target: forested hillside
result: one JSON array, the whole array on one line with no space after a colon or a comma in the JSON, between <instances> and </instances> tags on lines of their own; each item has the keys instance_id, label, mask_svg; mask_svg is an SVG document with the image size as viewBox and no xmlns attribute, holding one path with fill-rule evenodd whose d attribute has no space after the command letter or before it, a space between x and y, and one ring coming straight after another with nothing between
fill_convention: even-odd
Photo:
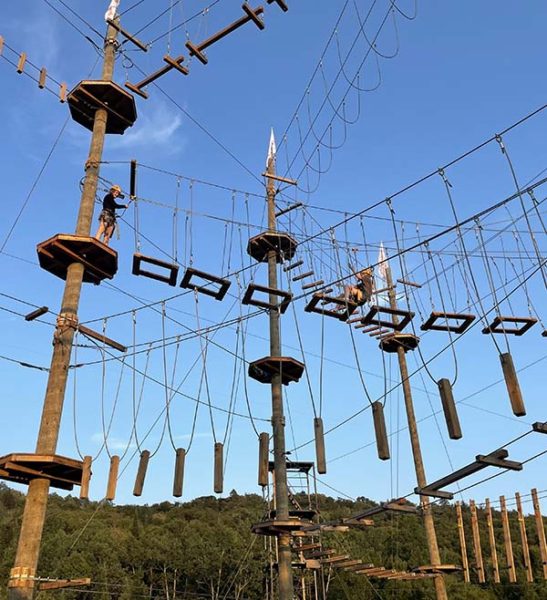
<instances>
[{"instance_id":1,"label":"forested hillside","mask_svg":"<svg viewBox=\"0 0 547 600\"><path fill-rule=\"evenodd\" d=\"M83 502L71 497L52 496L50 500L42 553L38 572L41 577L66 578L91 577L94 585L81 591L40 592L38 598L89 599L212 599L264 600L264 579L269 573L266 540L250 533L251 525L261 520L265 512L264 501L257 495L242 495L232 492L228 498L204 497L185 503L166 502L150 506L114 506L108 503ZM375 516L375 526L353 529L346 533L324 533L321 542L328 547L375 565L405 569L429 563L421 520L415 516ZM465 585L461 575L448 576L447 581L450 600L506 599L547 600L547 583L543 580L534 518L527 517L526 522L536 583L526 584L516 513L510 513L515 558L518 566L518 584L484 585ZM435 598L431 581L406 582L367 580L364 576L333 570L329 581L328 600L384 598L388 599L415 600ZM5 588L17 541L24 496L0 483L0 598L6 598ZM442 559L447 563L461 563L455 511L451 505L435 507L435 517ZM374 504L361 497L358 502L319 496L320 518L327 520L355 514ZM502 580L506 580L500 513L494 513ZM488 577L490 572L488 541L484 517L480 514L483 551ZM471 532L467 531L470 565L473 561Z\"/></svg>"}]
</instances>

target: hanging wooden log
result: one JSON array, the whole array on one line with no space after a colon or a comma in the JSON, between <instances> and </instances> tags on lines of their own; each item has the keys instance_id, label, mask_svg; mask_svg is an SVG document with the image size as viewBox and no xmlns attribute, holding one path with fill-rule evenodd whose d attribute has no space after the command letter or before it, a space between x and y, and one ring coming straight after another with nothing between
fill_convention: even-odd
<instances>
[{"instance_id":1,"label":"hanging wooden log","mask_svg":"<svg viewBox=\"0 0 547 600\"><path fill-rule=\"evenodd\" d=\"M450 382L447 378L443 378L437 381L444 414L450 439L461 439L462 435L461 428L455 403L452 391L452 387Z\"/></svg>"},{"instance_id":2,"label":"hanging wooden log","mask_svg":"<svg viewBox=\"0 0 547 600\"><path fill-rule=\"evenodd\" d=\"M527 582L531 583L534 581L529 549L527 535L520 495L517 491L515 494L517 508L518 518L523 554L523 561L526 572Z\"/></svg>"},{"instance_id":3,"label":"hanging wooden log","mask_svg":"<svg viewBox=\"0 0 547 600\"><path fill-rule=\"evenodd\" d=\"M384 416L383 406L380 401L372 402L372 408L376 441L378 456L381 460L388 460L390 457L390 453L385 421Z\"/></svg>"},{"instance_id":4,"label":"hanging wooden log","mask_svg":"<svg viewBox=\"0 0 547 600\"><path fill-rule=\"evenodd\" d=\"M485 501L486 511L486 519L489 538L490 547L491 551L491 556L494 578L494 583L500 583L500 576L494 529L492 513L490 502L487 497Z\"/></svg>"},{"instance_id":5,"label":"hanging wooden log","mask_svg":"<svg viewBox=\"0 0 547 600\"><path fill-rule=\"evenodd\" d=\"M465 583L470 583L470 578L469 567L467 553L465 534L462 512L461 506L459 502L456 502L456 507L457 523L460 545L462 561L462 565Z\"/></svg>"},{"instance_id":6,"label":"hanging wooden log","mask_svg":"<svg viewBox=\"0 0 547 600\"><path fill-rule=\"evenodd\" d=\"M516 583L516 575L514 559L511 536L505 498L504 496L500 496L500 505L502 521L505 550L507 561L508 578L510 583Z\"/></svg>"},{"instance_id":7,"label":"hanging wooden log","mask_svg":"<svg viewBox=\"0 0 547 600\"><path fill-rule=\"evenodd\" d=\"M540 550L540 554L543 567L543 575L545 580L547 580L547 544L544 526L543 523L543 519L540 508L538 497L537 488L532 488L531 493L533 502L535 518Z\"/></svg>"},{"instance_id":8,"label":"hanging wooden log","mask_svg":"<svg viewBox=\"0 0 547 600\"><path fill-rule=\"evenodd\" d=\"M483 562L480 533L476 507L474 500L469 501L471 516L471 522L473 538L473 543L476 566L477 574L479 583L485 583L484 563Z\"/></svg>"},{"instance_id":9,"label":"hanging wooden log","mask_svg":"<svg viewBox=\"0 0 547 600\"><path fill-rule=\"evenodd\" d=\"M268 467L269 455L269 434L265 432L259 433L259 458L258 481L258 485L264 487L268 485L269 481L269 471Z\"/></svg>"},{"instance_id":10,"label":"hanging wooden log","mask_svg":"<svg viewBox=\"0 0 547 600\"><path fill-rule=\"evenodd\" d=\"M134 158L130 163L130 198L135 200L136 196L136 180L137 166L137 162Z\"/></svg>"},{"instance_id":11,"label":"hanging wooden log","mask_svg":"<svg viewBox=\"0 0 547 600\"><path fill-rule=\"evenodd\" d=\"M219 442L216 442L214 448L214 492L220 495L223 491L223 444Z\"/></svg>"},{"instance_id":12,"label":"hanging wooden log","mask_svg":"<svg viewBox=\"0 0 547 600\"><path fill-rule=\"evenodd\" d=\"M134 496L138 497L142 495L143 488L148 466L150 456L150 452L147 450L143 450L141 453L133 493Z\"/></svg>"},{"instance_id":13,"label":"hanging wooden log","mask_svg":"<svg viewBox=\"0 0 547 600\"><path fill-rule=\"evenodd\" d=\"M110 466L108 478L107 490L106 494L105 499L112 502L115 498L117 485L118 473L119 469L120 457L116 455L112 455L110 459Z\"/></svg>"},{"instance_id":14,"label":"hanging wooden log","mask_svg":"<svg viewBox=\"0 0 547 600\"><path fill-rule=\"evenodd\" d=\"M526 411L523 400L517 376L512 357L510 353L500 353L500 359L513 413L519 417L526 415Z\"/></svg>"},{"instance_id":15,"label":"hanging wooden log","mask_svg":"<svg viewBox=\"0 0 547 600\"><path fill-rule=\"evenodd\" d=\"M85 500L89 500L89 487L91 475L92 456L85 455L83 460L82 469L82 476L80 490L80 499Z\"/></svg>"},{"instance_id":16,"label":"hanging wooden log","mask_svg":"<svg viewBox=\"0 0 547 600\"><path fill-rule=\"evenodd\" d=\"M315 417L314 420L315 448L316 450L316 460L317 472L320 474L325 474L327 473L325 448L324 437L323 421L321 417Z\"/></svg>"},{"instance_id":17,"label":"hanging wooden log","mask_svg":"<svg viewBox=\"0 0 547 600\"><path fill-rule=\"evenodd\" d=\"M42 89L46 86L47 75L47 71L45 67L42 67L40 70L38 85L39 88Z\"/></svg>"},{"instance_id":18,"label":"hanging wooden log","mask_svg":"<svg viewBox=\"0 0 547 600\"><path fill-rule=\"evenodd\" d=\"M24 70L27 58L26 52L22 52L19 57L17 65L17 73L22 74Z\"/></svg>"},{"instance_id":19,"label":"hanging wooden log","mask_svg":"<svg viewBox=\"0 0 547 600\"><path fill-rule=\"evenodd\" d=\"M176 457L174 477L173 486L173 496L178 498L182 496L184 475L185 460L186 454L186 450L182 448L178 448L176 451Z\"/></svg>"}]
</instances>

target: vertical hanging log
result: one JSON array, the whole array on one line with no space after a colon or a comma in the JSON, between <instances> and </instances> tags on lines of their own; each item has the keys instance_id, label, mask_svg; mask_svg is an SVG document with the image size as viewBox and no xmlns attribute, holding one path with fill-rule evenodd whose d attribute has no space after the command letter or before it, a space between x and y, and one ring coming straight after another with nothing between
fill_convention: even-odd
<instances>
[{"instance_id":1,"label":"vertical hanging log","mask_svg":"<svg viewBox=\"0 0 547 600\"><path fill-rule=\"evenodd\" d=\"M223 444L219 442L216 442L214 448L214 492L220 495L223 491Z\"/></svg>"},{"instance_id":2,"label":"vertical hanging log","mask_svg":"<svg viewBox=\"0 0 547 600\"><path fill-rule=\"evenodd\" d=\"M534 582L532 567L531 563L526 529L524 517L522 509L520 494L516 491L515 496L517 508L519 526L523 553L523 560L526 571L527 582L530 583Z\"/></svg>"},{"instance_id":3,"label":"vertical hanging log","mask_svg":"<svg viewBox=\"0 0 547 600\"><path fill-rule=\"evenodd\" d=\"M543 523L543 519L540 508L538 497L537 488L532 488L531 493L533 502L536 525L540 549L540 555L543 567L543 576L546 581L547 579L547 545L545 531Z\"/></svg>"},{"instance_id":4,"label":"vertical hanging log","mask_svg":"<svg viewBox=\"0 0 547 600\"><path fill-rule=\"evenodd\" d=\"M184 475L185 460L186 454L186 450L182 448L178 448L176 451L176 457L174 477L173 486L173 496L178 498L182 496Z\"/></svg>"},{"instance_id":5,"label":"vertical hanging log","mask_svg":"<svg viewBox=\"0 0 547 600\"><path fill-rule=\"evenodd\" d=\"M502 521L504 541L507 563L508 577L510 583L516 583L516 575L512 544L508 515L504 496L500 496L500 502Z\"/></svg>"},{"instance_id":6,"label":"vertical hanging log","mask_svg":"<svg viewBox=\"0 0 547 600\"><path fill-rule=\"evenodd\" d=\"M505 380L513 412L516 416L520 417L526 415L526 411L512 357L510 353L500 353L500 359Z\"/></svg>"},{"instance_id":7,"label":"vertical hanging log","mask_svg":"<svg viewBox=\"0 0 547 600\"><path fill-rule=\"evenodd\" d=\"M444 378L437 382L440 394L444 414L450 439L459 439L462 437L462 433L457 411L450 382L448 379Z\"/></svg>"},{"instance_id":8,"label":"vertical hanging log","mask_svg":"<svg viewBox=\"0 0 547 600\"><path fill-rule=\"evenodd\" d=\"M17 70L17 73L21 74L23 73L27 58L26 52L22 52L19 57L16 70Z\"/></svg>"},{"instance_id":9,"label":"vertical hanging log","mask_svg":"<svg viewBox=\"0 0 547 600\"><path fill-rule=\"evenodd\" d=\"M382 402L377 401L372 404L373 417L378 457L382 460L388 460L390 456L389 446L386 428Z\"/></svg>"},{"instance_id":10,"label":"vertical hanging log","mask_svg":"<svg viewBox=\"0 0 547 600\"><path fill-rule=\"evenodd\" d=\"M473 544L478 580L479 583L485 583L485 575L481 544L480 534L476 506L474 500L469 501L471 516L471 522L473 538Z\"/></svg>"},{"instance_id":11,"label":"vertical hanging log","mask_svg":"<svg viewBox=\"0 0 547 600\"><path fill-rule=\"evenodd\" d=\"M269 481L268 478L269 442L269 434L265 432L259 434L259 457L258 480L258 485L263 487L267 486Z\"/></svg>"},{"instance_id":12,"label":"vertical hanging log","mask_svg":"<svg viewBox=\"0 0 547 600\"><path fill-rule=\"evenodd\" d=\"M111 501L115 499L117 483L119 466L120 461L120 457L116 455L112 455L110 461L110 465L107 488L105 499Z\"/></svg>"},{"instance_id":13,"label":"vertical hanging log","mask_svg":"<svg viewBox=\"0 0 547 600\"><path fill-rule=\"evenodd\" d=\"M489 540L490 545L494 579L494 583L500 583L500 577L499 568L496 545L492 514L490 502L487 497L485 501L486 509L486 517Z\"/></svg>"},{"instance_id":14,"label":"vertical hanging log","mask_svg":"<svg viewBox=\"0 0 547 600\"><path fill-rule=\"evenodd\" d=\"M85 500L89 500L89 487L91 475L92 456L85 456L83 460L82 477L81 481L80 494L80 499Z\"/></svg>"},{"instance_id":15,"label":"vertical hanging log","mask_svg":"<svg viewBox=\"0 0 547 600\"><path fill-rule=\"evenodd\" d=\"M130 199L134 199L136 195L136 177L137 161L133 159L130 163Z\"/></svg>"},{"instance_id":16,"label":"vertical hanging log","mask_svg":"<svg viewBox=\"0 0 547 600\"><path fill-rule=\"evenodd\" d=\"M134 496L138 497L142 495L143 488L148 466L150 456L150 452L147 450L143 450L141 453L133 493Z\"/></svg>"},{"instance_id":17,"label":"vertical hanging log","mask_svg":"<svg viewBox=\"0 0 547 600\"><path fill-rule=\"evenodd\" d=\"M43 89L46 85L47 76L47 72L45 67L42 67L40 71L38 85L40 89Z\"/></svg>"},{"instance_id":18,"label":"vertical hanging log","mask_svg":"<svg viewBox=\"0 0 547 600\"><path fill-rule=\"evenodd\" d=\"M67 98L67 84L63 82L63 83L60 84L59 93L59 100L61 103L65 103Z\"/></svg>"},{"instance_id":19,"label":"vertical hanging log","mask_svg":"<svg viewBox=\"0 0 547 600\"><path fill-rule=\"evenodd\" d=\"M326 459L324 437L323 421L321 417L315 417L314 420L315 448L316 450L316 460L317 472L320 474L327 474Z\"/></svg>"},{"instance_id":20,"label":"vertical hanging log","mask_svg":"<svg viewBox=\"0 0 547 600\"><path fill-rule=\"evenodd\" d=\"M469 567L467 553L465 534L462 512L460 503L457 501L456 506L457 522L460 545L461 550L462 564L464 579L465 583L470 583L470 578Z\"/></svg>"}]
</instances>

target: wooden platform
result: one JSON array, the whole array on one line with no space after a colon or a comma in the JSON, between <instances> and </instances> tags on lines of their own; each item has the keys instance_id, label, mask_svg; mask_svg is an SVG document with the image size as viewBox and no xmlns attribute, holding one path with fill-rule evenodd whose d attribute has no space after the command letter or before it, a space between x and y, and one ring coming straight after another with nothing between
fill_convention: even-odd
<instances>
[{"instance_id":1,"label":"wooden platform","mask_svg":"<svg viewBox=\"0 0 547 600\"><path fill-rule=\"evenodd\" d=\"M438 565L427 565L421 566L414 568L412 572L416 573L425 574L449 574L458 572L462 570L462 568L454 564L442 564Z\"/></svg>"},{"instance_id":2,"label":"wooden platform","mask_svg":"<svg viewBox=\"0 0 547 600\"><path fill-rule=\"evenodd\" d=\"M419 342L419 338L412 334L394 332L396 333L389 334L380 339L379 347L385 352L390 353L396 353L400 346L405 352L417 349Z\"/></svg>"},{"instance_id":3,"label":"wooden platform","mask_svg":"<svg viewBox=\"0 0 547 600\"><path fill-rule=\"evenodd\" d=\"M98 284L105 279L112 279L117 272L118 264L118 257L117 252L105 244L92 237L67 234L58 234L37 245L37 250L40 266L45 270L62 279L66 279L67 271L70 264L77 262L84 265L84 272L83 281Z\"/></svg>"},{"instance_id":4,"label":"wooden platform","mask_svg":"<svg viewBox=\"0 0 547 600\"><path fill-rule=\"evenodd\" d=\"M250 377L262 383L271 383L275 374L281 374L281 381L285 386L292 382L298 382L304 371L304 364L291 357L265 357L249 363L248 373Z\"/></svg>"},{"instance_id":5,"label":"wooden platform","mask_svg":"<svg viewBox=\"0 0 547 600\"><path fill-rule=\"evenodd\" d=\"M97 109L102 108L106 109L108 113L106 128L106 134L122 134L133 125L137 118L136 105L132 95L114 82L98 80L83 80L69 94L67 99L73 120L89 130L93 130L94 117Z\"/></svg>"},{"instance_id":6,"label":"wooden platform","mask_svg":"<svg viewBox=\"0 0 547 600\"><path fill-rule=\"evenodd\" d=\"M285 520L276 519L272 519L255 524L251 528L252 533L259 535L270 536L277 536L284 533L293 533L298 532L311 524L309 522L294 518L290 518Z\"/></svg>"},{"instance_id":7,"label":"wooden platform","mask_svg":"<svg viewBox=\"0 0 547 600\"><path fill-rule=\"evenodd\" d=\"M32 479L39 478L49 479L52 487L65 490L72 490L75 485L80 485L82 477L83 462L58 455L39 455L27 453L21 454L11 454L0 457L0 479L22 484L28 484Z\"/></svg>"},{"instance_id":8,"label":"wooden platform","mask_svg":"<svg viewBox=\"0 0 547 600\"><path fill-rule=\"evenodd\" d=\"M288 234L277 232L264 232L249 239L247 249L247 253L258 262L268 262L268 252L275 251L276 255L276 262L280 263L291 260L294 256L298 245L297 241Z\"/></svg>"},{"instance_id":9,"label":"wooden platform","mask_svg":"<svg viewBox=\"0 0 547 600\"><path fill-rule=\"evenodd\" d=\"M294 472L309 473L314 466L314 462L296 461L286 461L286 468L287 472ZM268 466L269 471L272 472L276 469L273 461L269 461Z\"/></svg>"},{"instance_id":10,"label":"wooden platform","mask_svg":"<svg viewBox=\"0 0 547 600\"><path fill-rule=\"evenodd\" d=\"M312 509L289 509L289 517L292 518L298 518L298 519L311 521L317 515L317 511ZM277 515L277 511L272 509L269 513L270 519L275 519Z\"/></svg>"}]
</instances>

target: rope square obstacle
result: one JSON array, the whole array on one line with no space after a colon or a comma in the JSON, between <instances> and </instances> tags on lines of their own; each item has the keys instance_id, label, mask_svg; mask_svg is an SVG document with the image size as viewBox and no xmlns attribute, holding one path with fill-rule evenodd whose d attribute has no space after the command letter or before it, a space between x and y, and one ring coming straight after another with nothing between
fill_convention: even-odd
<instances>
[{"instance_id":1,"label":"rope square obstacle","mask_svg":"<svg viewBox=\"0 0 547 600\"><path fill-rule=\"evenodd\" d=\"M268 309L279 310L280 314L284 314L292 299L292 294L288 292L281 290L251 283L248 287L242 300L242 304L255 306ZM261 292L281 297L282 301L278 304L253 298L254 292Z\"/></svg>"},{"instance_id":2,"label":"rope square obstacle","mask_svg":"<svg viewBox=\"0 0 547 600\"><path fill-rule=\"evenodd\" d=\"M175 286L177 281L178 273L178 266L155 258L146 256L136 252L133 256L132 274L137 276L141 275L150 278L169 284L171 286ZM166 269L168 271L168 275L163 275L150 271L141 269L141 263L146 263Z\"/></svg>"},{"instance_id":3,"label":"rope square obstacle","mask_svg":"<svg viewBox=\"0 0 547 600\"><path fill-rule=\"evenodd\" d=\"M378 305L372 305L368 314L363 319L361 322L364 325L378 325L384 327L390 328L396 331L402 331L411 321L415 314L414 312L400 309L395 309ZM398 323L394 323L393 320L385 320L377 317L378 314L385 314L393 316L401 317L401 319Z\"/></svg>"},{"instance_id":4,"label":"rope square obstacle","mask_svg":"<svg viewBox=\"0 0 547 600\"><path fill-rule=\"evenodd\" d=\"M305 309L306 312L312 312L336 318L344 322L357 310L358 306L356 303L347 300L343 298L327 296L322 293L315 293ZM330 309L318 307L320 301L323 305L330 304L335 304L338 308L334 309Z\"/></svg>"},{"instance_id":5,"label":"rope square obstacle","mask_svg":"<svg viewBox=\"0 0 547 600\"><path fill-rule=\"evenodd\" d=\"M430 316L421 326L421 330L425 331L428 330L453 332L459 334L463 333L471 324L475 320L475 316L471 314L457 313L432 312ZM437 321L439 319L445 320L445 324L438 324ZM451 321L457 321L453 324L450 324Z\"/></svg>"},{"instance_id":6,"label":"rope square obstacle","mask_svg":"<svg viewBox=\"0 0 547 600\"><path fill-rule=\"evenodd\" d=\"M229 280L201 271L188 267L180 284L180 288L192 289L200 293L211 296L217 300L221 301L226 294L231 284ZM213 284L218 284L218 288L214 289L210 289L207 285L197 285L191 281L195 277L197 277Z\"/></svg>"},{"instance_id":7,"label":"rope square obstacle","mask_svg":"<svg viewBox=\"0 0 547 600\"><path fill-rule=\"evenodd\" d=\"M481 330L483 334L488 334L492 333L497 334L508 334L520 336L527 332L531 327L537 323L537 319L530 317L498 316L497 315L490 325ZM522 324L522 327L507 327L503 324L506 323Z\"/></svg>"}]
</instances>

